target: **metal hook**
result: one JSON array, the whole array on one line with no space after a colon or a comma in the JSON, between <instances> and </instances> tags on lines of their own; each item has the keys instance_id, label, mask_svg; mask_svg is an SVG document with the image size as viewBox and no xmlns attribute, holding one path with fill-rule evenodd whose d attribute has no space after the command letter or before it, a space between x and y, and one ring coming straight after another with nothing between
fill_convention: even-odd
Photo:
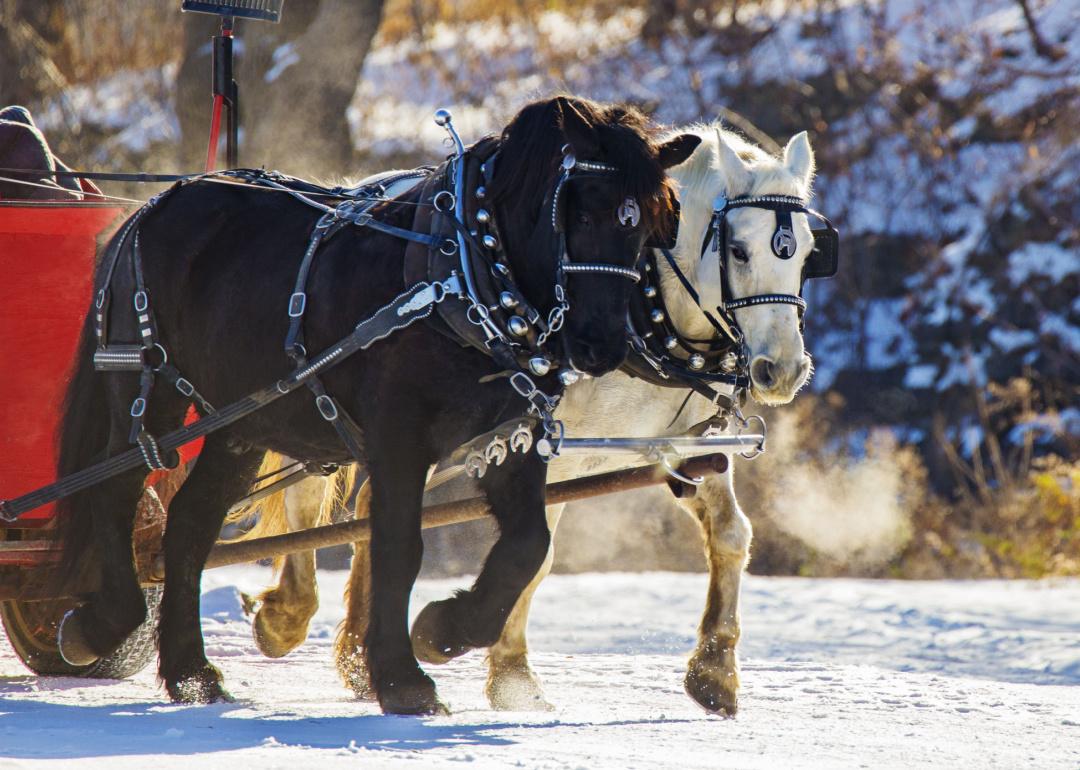
<instances>
[{"instance_id":1,"label":"metal hook","mask_svg":"<svg viewBox=\"0 0 1080 770\"><path fill-rule=\"evenodd\" d=\"M667 455L661 455L659 461L669 475L682 482L694 486L698 486L704 482L704 477L689 477L682 474L676 469L672 465Z\"/></svg>"}]
</instances>

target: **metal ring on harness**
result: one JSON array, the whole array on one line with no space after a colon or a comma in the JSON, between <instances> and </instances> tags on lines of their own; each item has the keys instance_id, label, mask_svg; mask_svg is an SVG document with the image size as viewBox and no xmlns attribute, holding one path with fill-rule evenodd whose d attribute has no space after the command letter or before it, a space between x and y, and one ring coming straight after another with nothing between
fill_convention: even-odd
<instances>
[{"instance_id":1,"label":"metal ring on harness","mask_svg":"<svg viewBox=\"0 0 1080 770\"><path fill-rule=\"evenodd\" d=\"M153 368L155 372L159 372L164 367L168 364L169 357L164 347L159 343L154 343L152 347L159 351L161 355L161 360L159 364Z\"/></svg>"},{"instance_id":2,"label":"metal ring on harness","mask_svg":"<svg viewBox=\"0 0 1080 770\"><path fill-rule=\"evenodd\" d=\"M482 325L488 321L490 317L490 312L485 305L477 303L470 305L466 312L466 317L469 322L478 326ZM474 310L476 314L476 318L473 317Z\"/></svg>"},{"instance_id":3,"label":"metal ring on harness","mask_svg":"<svg viewBox=\"0 0 1080 770\"><path fill-rule=\"evenodd\" d=\"M441 253L446 256L452 256L457 253L458 245L453 239L448 239L443 240L443 241L439 248Z\"/></svg>"},{"instance_id":4,"label":"metal ring on harness","mask_svg":"<svg viewBox=\"0 0 1080 770\"><path fill-rule=\"evenodd\" d=\"M752 421L756 420L760 426L760 432L762 437L760 443L752 449L750 453L739 453L739 455L745 459L752 460L764 453L765 449L766 433L767 433L765 420L760 415L752 414L747 418L743 419L738 434L742 434L750 425Z\"/></svg>"},{"instance_id":5,"label":"metal ring on harness","mask_svg":"<svg viewBox=\"0 0 1080 770\"><path fill-rule=\"evenodd\" d=\"M454 210L456 206L456 196L451 192L446 190L442 190L433 197L432 203L437 211L446 213Z\"/></svg>"},{"instance_id":6,"label":"metal ring on harness","mask_svg":"<svg viewBox=\"0 0 1080 770\"><path fill-rule=\"evenodd\" d=\"M339 416L338 410L332 398L329 395L323 394L316 397L315 402L318 410L323 418L330 422L337 420Z\"/></svg>"}]
</instances>

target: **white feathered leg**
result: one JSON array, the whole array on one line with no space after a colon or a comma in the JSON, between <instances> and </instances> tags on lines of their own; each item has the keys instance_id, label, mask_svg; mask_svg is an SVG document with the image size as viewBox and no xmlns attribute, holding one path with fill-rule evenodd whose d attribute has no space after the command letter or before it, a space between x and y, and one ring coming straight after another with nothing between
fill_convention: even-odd
<instances>
[{"instance_id":1,"label":"white feathered leg","mask_svg":"<svg viewBox=\"0 0 1080 770\"><path fill-rule=\"evenodd\" d=\"M731 468L727 473L707 478L692 498L680 500L680 505L697 520L702 528L710 576L706 605L700 626L697 646L689 662L684 685L689 695L708 711L731 716L737 712L739 681L737 647L740 635L739 598L742 575L748 560L752 533L751 523L740 509L734 494L732 472Z\"/></svg>"}]
</instances>

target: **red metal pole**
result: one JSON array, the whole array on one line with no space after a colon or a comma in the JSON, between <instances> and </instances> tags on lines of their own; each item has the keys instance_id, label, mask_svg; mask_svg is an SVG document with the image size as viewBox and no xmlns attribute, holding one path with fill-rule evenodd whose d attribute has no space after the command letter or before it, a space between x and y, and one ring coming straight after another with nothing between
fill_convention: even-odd
<instances>
[{"instance_id":1,"label":"red metal pole","mask_svg":"<svg viewBox=\"0 0 1080 770\"><path fill-rule=\"evenodd\" d=\"M213 104L211 125L209 142L206 161L205 170L208 173L215 170L222 108L224 99L223 95L215 95L213 99Z\"/></svg>"},{"instance_id":2,"label":"red metal pole","mask_svg":"<svg viewBox=\"0 0 1080 770\"><path fill-rule=\"evenodd\" d=\"M225 16L222 20L221 33L219 37L215 37L213 69L213 102L211 126L205 170L207 173L215 171L222 110L225 102L228 83L223 84L218 81L224 80L223 72L231 80L231 38L233 38L233 19ZM218 42L219 38L228 38L228 41L222 41L220 53ZM234 106L230 103L230 118L233 119ZM230 61L219 61L219 56L226 56Z\"/></svg>"}]
</instances>

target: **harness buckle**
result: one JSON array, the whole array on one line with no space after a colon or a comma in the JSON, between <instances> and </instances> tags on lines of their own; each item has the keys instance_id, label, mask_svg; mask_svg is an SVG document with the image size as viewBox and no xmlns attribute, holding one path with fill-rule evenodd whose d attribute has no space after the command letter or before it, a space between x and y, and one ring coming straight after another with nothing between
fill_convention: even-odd
<instances>
[{"instance_id":1,"label":"harness buckle","mask_svg":"<svg viewBox=\"0 0 1080 770\"><path fill-rule=\"evenodd\" d=\"M290 296L288 311L289 318L296 318L300 317L304 314L306 307L306 293L302 292L296 292Z\"/></svg>"},{"instance_id":2,"label":"harness buckle","mask_svg":"<svg viewBox=\"0 0 1080 770\"><path fill-rule=\"evenodd\" d=\"M340 415L334 401L329 395L324 394L316 397L315 402L318 409L322 417L326 420L330 422L336 421Z\"/></svg>"},{"instance_id":3,"label":"harness buckle","mask_svg":"<svg viewBox=\"0 0 1080 770\"><path fill-rule=\"evenodd\" d=\"M130 411L130 416L137 419L142 417L145 413L147 404L146 399L140 396L133 401Z\"/></svg>"},{"instance_id":4,"label":"harness buckle","mask_svg":"<svg viewBox=\"0 0 1080 770\"><path fill-rule=\"evenodd\" d=\"M191 397L194 393L195 389L193 384L184 377L180 377L176 380L175 387L180 393L186 397Z\"/></svg>"},{"instance_id":5,"label":"harness buckle","mask_svg":"<svg viewBox=\"0 0 1080 770\"><path fill-rule=\"evenodd\" d=\"M520 371L513 374L509 379L511 387L522 397L528 399L536 390L535 384L528 375Z\"/></svg>"},{"instance_id":6,"label":"harness buckle","mask_svg":"<svg viewBox=\"0 0 1080 770\"><path fill-rule=\"evenodd\" d=\"M146 290L138 290L133 297L133 302L136 312L143 313L148 307L148 296Z\"/></svg>"}]
</instances>

